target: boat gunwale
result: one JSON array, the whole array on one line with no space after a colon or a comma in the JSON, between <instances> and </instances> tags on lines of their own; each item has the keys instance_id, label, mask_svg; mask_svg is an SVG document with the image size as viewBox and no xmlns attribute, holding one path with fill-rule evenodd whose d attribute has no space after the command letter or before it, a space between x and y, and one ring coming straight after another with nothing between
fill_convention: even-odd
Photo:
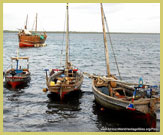
<instances>
[{"instance_id":1,"label":"boat gunwale","mask_svg":"<svg viewBox=\"0 0 163 135\"><path fill-rule=\"evenodd\" d=\"M54 78L58 76L64 72L65 71L57 71L59 72L55 73L49 77L47 84L47 86L51 88L54 87L75 87L78 83L82 83L84 78L83 74L82 74L78 72L75 73L79 76L77 78L79 78L77 81L76 77L74 77L75 79L75 84L69 85L71 84L63 84L52 86L49 85L50 82L52 78ZM71 77L70 76L70 78L71 78Z\"/></svg>"},{"instance_id":2,"label":"boat gunwale","mask_svg":"<svg viewBox=\"0 0 163 135\"><path fill-rule=\"evenodd\" d=\"M118 101L125 103L131 103L131 101L128 101L122 100L122 98L118 98L120 99L112 97L103 93L98 90L99 89L95 87L94 83L94 79L92 79L92 83L93 91L97 92L99 95L100 93L100 95L113 100ZM144 102L140 102L139 98L138 100L134 100L134 103L132 104L137 105L145 105L149 103L150 101L150 99L144 99L145 101ZM103 99L102 97L101 99ZM125 98L123 98L123 99L124 99Z\"/></svg>"}]
</instances>

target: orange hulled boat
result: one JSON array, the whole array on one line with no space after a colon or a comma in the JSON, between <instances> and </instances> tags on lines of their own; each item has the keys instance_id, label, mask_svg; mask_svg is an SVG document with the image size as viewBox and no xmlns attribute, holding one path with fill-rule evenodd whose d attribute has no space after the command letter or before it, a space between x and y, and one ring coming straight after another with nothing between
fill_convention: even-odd
<instances>
[{"instance_id":1,"label":"orange hulled boat","mask_svg":"<svg viewBox=\"0 0 163 135\"><path fill-rule=\"evenodd\" d=\"M19 47L37 47L46 46L45 41L47 37L46 32L41 33L37 32L37 13L36 15L35 30L36 31L28 31L27 28L28 14L26 20L26 25L25 23L24 29L20 29L18 35L19 43Z\"/></svg>"}]
</instances>

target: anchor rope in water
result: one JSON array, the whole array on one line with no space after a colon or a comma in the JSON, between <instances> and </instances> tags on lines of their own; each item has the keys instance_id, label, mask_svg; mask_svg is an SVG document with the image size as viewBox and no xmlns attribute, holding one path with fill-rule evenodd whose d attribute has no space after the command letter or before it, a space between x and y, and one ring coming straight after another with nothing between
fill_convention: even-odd
<instances>
[{"instance_id":1,"label":"anchor rope in water","mask_svg":"<svg viewBox=\"0 0 163 135\"><path fill-rule=\"evenodd\" d=\"M118 64L115 53L112 42L110 33L107 21L104 11L105 10L103 10L105 22L106 27L108 32L109 38L110 43L113 54L116 65L120 79L121 81L122 79L119 68Z\"/></svg>"}]
</instances>

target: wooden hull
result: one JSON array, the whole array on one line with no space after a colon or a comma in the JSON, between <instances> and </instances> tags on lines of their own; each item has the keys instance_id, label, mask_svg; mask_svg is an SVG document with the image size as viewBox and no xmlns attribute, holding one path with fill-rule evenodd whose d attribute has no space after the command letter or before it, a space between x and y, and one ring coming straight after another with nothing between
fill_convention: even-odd
<instances>
[{"instance_id":1,"label":"wooden hull","mask_svg":"<svg viewBox=\"0 0 163 135\"><path fill-rule=\"evenodd\" d=\"M11 86L13 88L17 88L17 87L26 85L29 81L30 79L30 77L24 77L26 78L18 77L8 77L4 78L6 79L6 85Z\"/></svg>"},{"instance_id":2,"label":"wooden hull","mask_svg":"<svg viewBox=\"0 0 163 135\"><path fill-rule=\"evenodd\" d=\"M103 93L96 87L95 88L94 79L93 82L93 91L95 98L95 99L97 102L98 103L102 106L106 108L115 110L120 111L134 112L135 114L138 113L144 114L148 114L151 113L149 114L155 113L156 108L160 105L156 106L156 105L152 107L151 108L152 100L153 100L154 104L155 103L155 99L151 99L150 98L144 99L142 99L142 98L133 102L133 104L135 108L134 110L131 109L127 109L128 105L132 102L131 101L127 101L123 99L119 98L112 97Z\"/></svg>"},{"instance_id":3,"label":"wooden hull","mask_svg":"<svg viewBox=\"0 0 163 135\"><path fill-rule=\"evenodd\" d=\"M130 101L124 101L120 99L117 99L113 97L107 96L109 95L104 94L97 89L99 88L96 88L93 80L93 87L92 87L95 99L96 102L101 106L105 108L110 109L115 111L121 115L121 114L125 114L129 117L128 118L133 120L145 122L148 127L152 128L156 128L156 117L155 108L159 107L159 104L157 107L156 103L153 108L151 105L151 101L149 100L143 101L145 100L140 101L136 101L133 103L135 108L134 110L130 109L127 109L127 106L132 102Z\"/></svg>"},{"instance_id":4,"label":"wooden hull","mask_svg":"<svg viewBox=\"0 0 163 135\"><path fill-rule=\"evenodd\" d=\"M118 127L125 127L129 129L130 128L138 128L138 127L145 128L156 128L156 116L152 116L148 114L144 115L146 114L139 113L135 114L135 112L131 112L125 111L126 112L120 111L121 112L111 109L109 109L105 108L98 103L96 102L94 102L93 108L93 112L96 116L97 114L98 123L104 125L102 124L106 125L111 122L115 123L119 123L118 124ZM120 132L124 132L123 128L122 130L117 130ZM114 125L113 128L116 128L117 126L117 125ZM137 130L135 131L140 132L142 132L142 129L141 131ZM134 131L131 129L131 133L132 132ZM130 130L126 131L129 132L130 132ZM115 132L115 130L112 131Z\"/></svg>"},{"instance_id":5,"label":"wooden hull","mask_svg":"<svg viewBox=\"0 0 163 135\"><path fill-rule=\"evenodd\" d=\"M75 91L81 90L80 89L83 81L83 77L84 78L82 74L78 74L77 72L78 76L79 80L78 80L73 84L67 84L63 83L65 84L61 84L57 85L57 83L55 86L51 86L48 84L47 83L48 91L59 95L61 100L64 99L65 95L67 95L72 92Z\"/></svg>"},{"instance_id":6,"label":"wooden hull","mask_svg":"<svg viewBox=\"0 0 163 135\"><path fill-rule=\"evenodd\" d=\"M27 84L30 80L30 72L29 71L27 72L26 70L26 74L15 74L13 77L10 73L11 70L10 70L6 72L5 77L5 82L6 86L8 86L15 89L16 88L27 85Z\"/></svg>"},{"instance_id":7,"label":"wooden hull","mask_svg":"<svg viewBox=\"0 0 163 135\"><path fill-rule=\"evenodd\" d=\"M35 45L40 45L40 46L45 43L45 41L47 37L46 35L41 35L43 38L44 39L40 38L40 35L22 35L18 34L19 42L19 47L35 47Z\"/></svg>"}]
</instances>

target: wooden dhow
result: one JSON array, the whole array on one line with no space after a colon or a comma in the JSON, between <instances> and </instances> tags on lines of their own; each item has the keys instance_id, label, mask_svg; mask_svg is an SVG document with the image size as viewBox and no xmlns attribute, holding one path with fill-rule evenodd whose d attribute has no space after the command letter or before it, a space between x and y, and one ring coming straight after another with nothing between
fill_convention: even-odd
<instances>
[{"instance_id":1,"label":"wooden dhow","mask_svg":"<svg viewBox=\"0 0 163 135\"><path fill-rule=\"evenodd\" d=\"M25 24L24 29L19 30L18 36L19 42L19 47L37 47L46 46L45 41L47 37L46 32L40 33L37 32L37 13L36 15L35 30L36 31L28 31L27 28L28 16L27 14L26 22L26 26Z\"/></svg>"},{"instance_id":2,"label":"wooden dhow","mask_svg":"<svg viewBox=\"0 0 163 135\"><path fill-rule=\"evenodd\" d=\"M104 44L105 51L106 63L107 75L104 76L92 75L88 73L83 73L92 79L92 87L95 99L97 103L106 108L116 110L120 112L123 111L134 114L138 114L155 116L155 114L156 110L160 108L160 98L156 91L158 88L157 86L147 85L143 84L143 79L141 78L139 79L139 83L134 83L134 84L123 82L122 80L118 80L115 76L111 74L109 64L109 54L107 42L106 37L105 24L107 24L106 22L102 2L101 5L101 13L103 30Z\"/></svg>"},{"instance_id":3,"label":"wooden dhow","mask_svg":"<svg viewBox=\"0 0 163 135\"><path fill-rule=\"evenodd\" d=\"M79 69L77 68L75 68L71 63L69 60L69 18L68 3L66 7L67 13L67 22L66 39L66 59L64 68L56 69L52 69L48 77L47 70L46 71L46 81L47 89L44 89L45 92L48 91L52 93L54 93L60 96L60 99L63 100L65 96L66 95L74 91L80 90L83 80L83 74L77 70Z\"/></svg>"}]
</instances>

